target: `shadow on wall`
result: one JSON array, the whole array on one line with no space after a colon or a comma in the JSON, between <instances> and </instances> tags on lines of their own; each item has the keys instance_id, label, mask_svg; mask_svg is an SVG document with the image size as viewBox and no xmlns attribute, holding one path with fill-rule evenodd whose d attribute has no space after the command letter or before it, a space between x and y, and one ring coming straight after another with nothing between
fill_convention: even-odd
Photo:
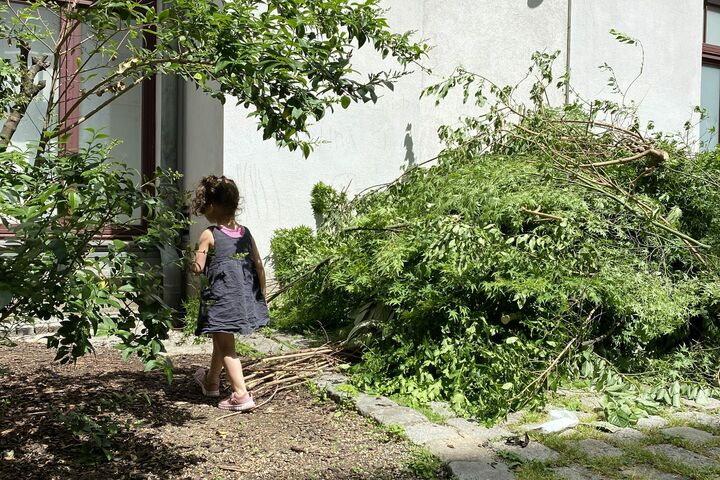
<instances>
[{"instance_id":1,"label":"shadow on wall","mask_svg":"<svg viewBox=\"0 0 720 480\"><path fill-rule=\"evenodd\" d=\"M529 8L535 8L539 6L543 3L544 0L527 0L527 4Z\"/></svg>"},{"instance_id":2,"label":"shadow on wall","mask_svg":"<svg viewBox=\"0 0 720 480\"><path fill-rule=\"evenodd\" d=\"M406 151L404 160L408 167L415 165L416 161L414 150L414 143L412 135L412 123L408 123L406 127L406 133L404 139L404 146Z\"/></svg>"}]
</instances>

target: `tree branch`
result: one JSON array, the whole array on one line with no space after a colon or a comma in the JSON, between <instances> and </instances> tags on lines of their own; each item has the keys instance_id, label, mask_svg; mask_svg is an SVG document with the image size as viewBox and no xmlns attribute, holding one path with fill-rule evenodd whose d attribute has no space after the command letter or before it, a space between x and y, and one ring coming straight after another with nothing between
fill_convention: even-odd
<instances>
[{"instance_id":1,"label":"tree branch","mask_svg":"<svg viewBox=\"0 0 720 480\"><path fill-rule=\"evenodd\" d=\"M32 66L28 68L27 65L30 54L29 44L25 43L20 45L20 57L24 64L23 71L23 77L20 90L21 98L13 107L11 113L7 118L0 133L0 152L5 152L20 122L24 116L31 101L45 88L46 84L45 80L35 83L35 78L39 72L46 70L50 66L47 54L32 56Z\"/></svg>"},{"instance_id":2,"label":"tree branch","mask_svg":"<svg viewBox=\"0 0 720 480\"><path fill-rule=\"evenodd\" d=\"M669 160L669 156L667 152L660 150L650 148L629 157L601 162L580 165L581 168L595 168L630 163L640 159L646 156L652 157L655 163L658 164Z\"/></svg>"}]
</instances>

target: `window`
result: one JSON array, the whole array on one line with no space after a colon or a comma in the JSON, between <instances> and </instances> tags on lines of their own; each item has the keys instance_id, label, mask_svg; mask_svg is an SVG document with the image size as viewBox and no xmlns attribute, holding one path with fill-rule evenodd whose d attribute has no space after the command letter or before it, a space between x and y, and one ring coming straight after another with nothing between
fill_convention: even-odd
<instances>
[{"instance_id":1,"label":"window","mask_svg":"<svg viewBox=\"0 0 720 480\"><path fill-rule=\"evenodd\" d=\"M155 80L151 79L130 90L100 110L87 120L70 130L65 148L76 150L91 137L88 127L99 131L123 142L113 149L113 160L124 163L144 175L151 175L155 169L155 141L156 93ZM73 125L82 117L95 110L106 100L106 96L92 95L82 101L79 108L74 108L84 88L93 85L93 78L80 78L76 73L77 67L83 60L84 53L92 46L93 38L90 29L83 25L74 29L63 49L65 55L56 62L59 72L54 72L51 68L39 74L36 80L47 80L47 86L31 103L12 139L12 146L23 149L38 141L48 103L53 74L56 74L55 98L59 99L56 114L67 127ZM55 11L46 10L41 12L40 28L53 30L55 39L34 42L31 46L31 55L50 53L54 50L54 41L63 29L68 27L70 20ZM124 60L121 55L116 59L93 57L84 70L90 69L96 75L116 66ZM19 53L16 47L0 44L0 57L14 61ZM11 2L10 11L0 14L0 20L9 25L14 12L24 8L24 4ZM107 232L108 236L124 236L129 233L125 231ZM140 39L136 42L154 42L153 38ZM0 225L0 236L7 233ZM53 66L53 57L48 59Z\"/></svg>"},{"instance_id":2,"label":"window","mask_svg":"<svg viewBox=\"0 0 720 480\"><path fill-rule=\"evenodd\" d=\"M714 149L718 143L720 115L720 0L707 0L704 7L705 11L704 20L704 33L702 54L701 103L708 116L700 123L700 133L701 139L707 149Z\"/></svg>"}]
</instances>

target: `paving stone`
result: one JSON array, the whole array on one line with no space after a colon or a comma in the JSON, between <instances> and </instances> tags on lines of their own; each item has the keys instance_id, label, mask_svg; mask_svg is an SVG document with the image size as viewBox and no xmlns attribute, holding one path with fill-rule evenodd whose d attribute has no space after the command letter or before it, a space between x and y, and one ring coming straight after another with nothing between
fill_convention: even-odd
<instances>
[{"instance_id":1,"label":"paving stone","mask_svg":"<svg viewBox=\"0 0 720 480\"><path fill-rule=\"evenodd\" d=\"M531 441L527 447L523 448L519 446L508 445L503 442L496 442L491 445L497 451L505 451L513 453L524 460L529 461L539 461L544 462L557 460L560 456L558 453L536 441Z\"/></svg>"},{"instance_id":2,"label":"paving stone","mask_svg":"<svg viewBox=\"0 0 720 480\"><path fill-rule=\"evenodd\" d=\"M663 429L662 433L669 436L682 438L693 442L702 443L715 439L716 437L710 433L697 429L689 427L673 427Z\"/></svg>"},{"instance_id":3,"label":"paving stone","mask_svg":"<svg viewBox=\"0 0 720 480\"><path fill-rule=\"evenodd\" d=\"M601 421L593 421L589 425L601 431L611 433L615 433L623 429L609 422Z\"/></svg>"},{"instance_id":4,"label":"paving stone","mask_svg":"<svg viewBox=\"0 0 720 480\"><path fill-rule=\"evenodd\" d=\"M595 411L603 409L602 402L600 397L588 395L582 395L579 399L581 404L585 410L590 411Z\"/></svg>"},{"instance_id":5,"label":"paving stone","mask_svg":"<svg viewBox=\"0 0 720 480\"><path fill-rule=\"evenodd\" d=\"M699 402L686 399L683 399L683 404L692 408L708 410L713 411L720 410L720 400L710 397L709 397L704 400L705 401Z\"/></svg>"},{"instance_id":6,"label":"paving stone","mask_svg":"<svg viewBox=\"0 0 720 480\"><path fill-rule=\"evenodd\" d=\"M646 417L642 418L641 417L638 421L636 426L639 428L645 428L649 429L656 428L662 428L667 425L667 421L662 417L655 415Z\"/></svg>"},{"instance_id":7,"label":"paving stone","mask_svg":"<svg viewBox=\"0 0 720 480\"><path fill-rule=\"evenodd\" d=\"M387 425L399 425L404 427L421 423L430 423L426 417L412 408L399 406L392 406L375 410L369 413L369 416L381 423Z\"/></svg>"},{"instance_id":8,"label":"paving stone","mask_svg":"<svg viewBox=\"0 0 720 480\"><path fill-rule=\"evenodd\" d=\"M623 455L623 451L604 442L594 439L586 439L578 442L578 447L587 455L592 458L611 457L620 457Z\"/></svg>"},{"instance_id":9,"label":"paving stone","mask_svg":"<svg viewBox=\"0 0 720 480\"><path fill-rule=\"evenodd\" d=\"M720 428L720 416L715 416L702 412L678 412L673 414L673 418L679 420L689 422L697 423L711 427Z\"/></svg>"},{"instance_id":10,"label":"paving stone","mask_svg":"<svg viewBox=\"0 0 720 480\"><path fill-rule=\"evenodd\" d=\"M58 330L60 326L58 322L37 321L34 326L35 326L35 334L44 334L53 333Z\"/></svg>"},{"instance_id":11,"label":"paving stone","mask_svg":"<svg viewBox=\"0 0 720 480\"><path fill-rule=\"evenodd\" d=\"M370 416L371 412L389 407L396 407L400 405L386 397L380 397L368 395L364 393L360 393L355 399L357 409L365 416Z\"/></svg>"},{"instance_id":12,"label":"paving stone","mask_svg":"<svg viewBox=\"0 0 720 480\"><path fill-rule=\"evenodd\" d=\"M632 428L622 428L617 431L611 435L612 438L616 438L624 440L640 440L646 437L646 435L639 431Z\"/></svg>"},{"instance_id":13,"label":"paving stone","mask_svg":"<svg viewBox=\"0 0 720 480\"><path fill-rule=\"evenodd\" d=\"M344 375L336 373L331 373L318 376L315 381L316 385L320 388L326 388L331 385L339 385L345 383L347 383L349 379Z\"/></svg>"},{"instance_id":14,"label":"paving stone","mask_svg":"<svg viewBox=\"0 0 720 480\"><path fill-rule=\"evenodd\" d=\"M506 428L498 427L488 428L462 418L451 418L446 421L446 424L454 428L465 438L478 444L483 444L502 437L512 436L512 432Z\"/></svg>"},{"instance_id":15,"label":"paving stone","mask_svg":"<svg viewBox=\"0 0 720 480\"><path fill-rule=\"evenodd\" d=\"M437 439L431 440L423 446L435 456L448 463L453 462L481 462L488 463L495 458L492 451L487 448L481 447L471 442L460 438L451 441L447 440Z\"/></svg>"},{"instance_id":16,"label":"paving stone","mask_svg":"<svg viewBox=\"0 0 720 480\"><path fill-rule=\"evenodd\" d=\"M710 459L706 457L676 446L668 444L660 444L646 447L647 450L655 454L667 457L669 460L685 464L694 468L704 468L713 466L714 462Z\"/></svg>"},{"instance_id":17,"label":"paving stone","mask_svg":"<svg viewBox=\"0 0 720 480\"><path fill-rule=\"evenodd\" d=\"M585 467L574 465L572 466L562 467L554 469L553 473L559 477L568 480L609 480L609 477L606 477L593 472Z\"/></svg>"},{"instance_id":18,"label":"paving stone","mask_svg":"<svg viewBox=\"0 0 720 480\"><path fill-rule=\"evenodd\" d=\"M260 352L266 354L275 354L289 349L288 347L261 334L256 333L254 334L243 336L243 342Z\"/></svg>"},{"instance_id":19,"label":"paving stone","mask_svg":"<svg viewBox=\"0 0 720 480\"><path fill-rule=\"evenodd\" d=\"M26 336L33 335L35 334L34 327L35 326L29 325L24 325L16 328L16 334L22 336Z\"/></svg>"},{"instance_id":20,"label":"paving stone","mask_svg":"<svg viewBox=\"0 0 720 480\"><path fill-rule=\"evenodd\" d=\"M652 467L644 465L640 465L622 471L621 474L626 478L650 480L686 480L686 477L680 475L663 472Z\"/></svg>"},{"instance_id":21,"label":"paving stone","mask_svg":"<svg viewBox=\"0 0 720 480\"><path fill-rule=\"evenodd\" d=\"M507 414L506 419L504 423L507 425L512 425L517 424L521 422L525 416L525 412L524 411L521 411L517 412L511 412Z\"/></svg>"},{"instance_id":22,"label":"paving stone","mask_svg":"<svg viewBox=\"0 0 720 480\"><path fill-rule=\"evenodd\" d=\"M435 439L446 441L453 444L462 442L464 440L454 428L439 425L432 423L420 423L405 427L405 433L409 440L416 444L423 445Z\"/></svg>"},{"instance_id":23,"label":"paving stone","mask_svg":"<svg viewBox=\"0 0 720 480\"><path fill-rule=\"evenodd\" d=\"M345 390L341 390L340 387L346 384L328 384L325 388L330 396L335 399L340 401L353 400L354 398L354 394Z\"/></svg>"},{"instance_id":24,"label":"paving stone","mask_svg":"<svg viewBox=\"0 0 720 480\"><path fill-rule=\"evenodd\" d=\"M452 410L449 403L445 402L437 402L429 402L429 406L432 411L436 414L449 418L456 417L456 414Z\"/></svg>"},{"instance_id":25,"label":"paving stone","mask_svg":"<svg viewBox=\"0 0 720 480\"><path fill-rule=\"evenodd\" d=\"M489 462L479 461L455 461L449 463L449 467L453 474L457 480L512 480L516 477L505 464L493 461Z\"/></svg>"}]
</instances>

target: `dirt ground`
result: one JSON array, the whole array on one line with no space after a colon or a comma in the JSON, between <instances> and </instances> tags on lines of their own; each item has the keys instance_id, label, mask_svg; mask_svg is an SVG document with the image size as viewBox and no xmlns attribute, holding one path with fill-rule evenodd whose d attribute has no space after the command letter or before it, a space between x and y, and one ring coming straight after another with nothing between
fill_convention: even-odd
<instances>
[{"instance_id":1,"label":"dirt ground","mask_svg":"<svg viewBox=\"0 0 720 480\"><path fill-rule=\"evenodd\" d=\"M15 347L0 347L0 479L140 479L396 479L441 478L445 476L411 446L352 411L341 408L332 401L323 401L304 387L279 395L270 403L255 412L218 420L225 412L215 408L216 400L206 399L199 394L189 375L196 367L205 364L207 356L180 356L172 358L176 367L175 380L169 385L161 372L144 373L139 361L123 362L118 352L106 350L79 360L75 366L63 366L52 362L53 353L41 345L21 344ZM110 442L105 444L99 432L110 432ZM105 451L112 459L103 461Z\"/></svg>"}]
</instances>

